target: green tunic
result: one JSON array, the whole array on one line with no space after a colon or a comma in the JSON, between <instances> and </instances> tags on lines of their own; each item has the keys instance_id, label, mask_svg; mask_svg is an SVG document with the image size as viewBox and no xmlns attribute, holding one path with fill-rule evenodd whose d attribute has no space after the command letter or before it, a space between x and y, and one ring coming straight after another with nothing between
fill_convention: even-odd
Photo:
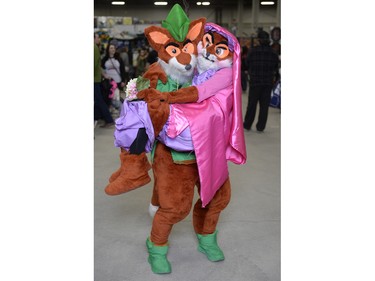
<instances>
[{"instance_id":1,"label":"green tunic","mask_svg":"<svg viewBox=\"0 0 375 281\"><path fill-rule=\"evenodd\" d=\"M194 151L185 152L181 152L171 149L170 149L174 163L181 164L188 163L192 163L196 162L196 159ZM191 86L191 83L185 83L181 85L176 82L168 77L168 80L166 84L163 84L160 79L158 81L156 89L162 92L170 92L175 91L181 88L185 88L186 87ZM153 162L153 160L157 141L155 141L153 148L151 152L151 158Z\"/></svg>"}]
</instances>

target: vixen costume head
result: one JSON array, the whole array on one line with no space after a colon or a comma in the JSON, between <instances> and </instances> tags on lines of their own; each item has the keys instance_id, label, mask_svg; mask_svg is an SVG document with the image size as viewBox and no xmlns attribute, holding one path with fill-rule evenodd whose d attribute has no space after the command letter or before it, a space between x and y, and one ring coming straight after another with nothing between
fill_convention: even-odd
<instances>
[{"instance_id":1,"label":"vixen costume head","mask_svg":"<svg viewBox=\"0 0 375 281\"><path fill-rule=\"evenodd\" d=\"M180 83L185 83L191 81L197 62L197 44L202 38L204 31L205 18L201 18L190 22L190 21L179 4L175 4L168 15L166 20L162 22L162 27L152 26L146 28L144 32L152 48L158 52L158 61L168 76Z\"/></svg>"},{"instance_id":2,"label":"vixen costume head","mask_svg":"<svg viewBox=\"0 0 375 281\"><path fill-rule=\"evenodd\" d=\"M229 45L227 37L224 36L216 32L208 31L203 35L203 39L198 45L198 72L201 73L209 69L217 70L226 67L231 67L233 60L233 47Z\"/></svg>"}]
</instances>

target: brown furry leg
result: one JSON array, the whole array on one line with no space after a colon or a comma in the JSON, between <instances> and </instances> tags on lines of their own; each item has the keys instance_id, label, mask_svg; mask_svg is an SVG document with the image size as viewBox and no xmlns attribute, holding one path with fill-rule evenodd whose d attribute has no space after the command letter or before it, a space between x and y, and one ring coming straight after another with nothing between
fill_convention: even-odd
<instances>
[{"instance_id":1,"label":"brown furry leg","mask_svg":"<svg viewBox=\"0 0 375 281\"><path fill-rule=\"evenodd\" d=\"M194 207L193 216L193 222L194 228L196 233L204 235L214 233L218 222L221 211L227 206L230 200L231 194L231 187L229 177L216 193L215 195L208 205L204 208L202 208L202 202L199 198Z\"/></svg>"},{"instance_id":2,"label":"brown furry leg","mask_svg":"<svg viewBox=\"0 0 375 281\"><path fill-rule=\"evenodd\" d=\"M158 206L160 205L158 195L157 188L154 184L153 191L153 192L151 200L151 204L154 206Z\"/></svg>"},{"instance_id":3,"label":"brown furry leg","mask_svg":"<svg viewBox=\"0 0 375 281\"><path fill-rule=\"evenodd\" d=\"M157 245L163 245L168 242L168 238L174 224L184 219L189 214L192 204L194 193L194 188L198 178L197 164L177 164L173 163L172 157L168 148L159 142L156 147L153 168L155 183L159 201L159 208L154 218L151 233L150 240Z\"/></svg>"}]
</instances>

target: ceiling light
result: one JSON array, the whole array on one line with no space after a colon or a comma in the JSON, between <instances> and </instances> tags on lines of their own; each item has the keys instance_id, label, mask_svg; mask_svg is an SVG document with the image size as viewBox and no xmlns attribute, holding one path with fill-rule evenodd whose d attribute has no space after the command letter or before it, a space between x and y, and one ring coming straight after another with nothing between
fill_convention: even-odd
<instances>
[{"instance_id":1,"label":"ceiling light","mask_svg":"<svg viewBox=\"0 0 375 281\"><path fill-rule=\"evenodd\" d=\"M169 3L167 2L154 2L154 5L166 5Z\"/></svg>"},{"instance_id":2,"label":"ceiling light","mask_svg":"<svg viewBox=\"0 0 375 281\"><path fill-rule=\"evenodd\" d=\"M196 2L196 5L202 5L202 2Z\"/></svg>"},{"instance_id":3,"label":"ceiling light","mask_svg":"<svg viewBox=\"0 0 375 281\"><path fill-rule=\"evenodd\" d=\"M112 1L112 5L125 5L125 2L123 1Z\"/></svg>"},{"instance_id":4,"label":"ceiling light","mask_svg":"<svg viewBox=\"0 0 375 281\"><path fill-rule=\"evenodd\" d=\"M273 5L276 3L273 1L261 1L261 3L259 4L264 5Z\"/></svg>"},{"instance_id":5,"label":"ceiling light","mask_svg":"<svg viewBox=\"0 0 375 281\"><path fill-rule=\"evenodd\" d=\"M202 2L202 5L206 5L204 6L210 5L210 2Z\"/></svg>"}]
</instances>

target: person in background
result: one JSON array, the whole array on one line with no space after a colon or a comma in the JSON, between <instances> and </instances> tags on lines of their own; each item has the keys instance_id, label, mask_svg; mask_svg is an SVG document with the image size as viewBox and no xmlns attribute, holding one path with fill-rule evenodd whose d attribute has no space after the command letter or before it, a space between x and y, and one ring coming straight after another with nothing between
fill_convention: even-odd
<instances>
[{"instance_id":1,"label":"person in background","mask_svg":"<svg viewBox=\"0 0 375 281\"><path fill-rule=\"evenodd\" d=\"M148 52L146 48L141 48L139 51L138 58L137 56L136 71L136 77L141 76L142 76L147 69L148 65L148 61L147 60L148 56Z\"/></svg>"},{"instance_id":2,"label":"person in background","mask_svg":"<svg viewBox=\"0 0 375 281\"><path fill-rule=\"evenodd\" d=\"M101 85L102 76L105 78L110 78L102 72L100 56L100 51L99 47L100 43L100 39L98 34L94 32L94 129L99 119L104 119L105 123L104 125L100 126L106 128L114 126L114 121L110 113L107 105L103 99L101 91Z\"/></svg>"},{"instance_id":3,"label":"person in background","mask_svg":"<svg viewBox=\"0 0 375 281\"><path fill-rule=\"evenodd\" d=\"M109 98L108 94L103 97L108 106L110 110L111 114L117 115L121 107L121 100L119 91L123 91L127 81L126 77L125 66L120 54L117 50L117 40L113 39L115 40L111 40L107 46L105 55L102 60L102 67L105 71L109 78L115 81L117 85L116 93L117 97Z\"/></svg>"},{"instance_id":4,"label":"person in background","mask_svg":"<svg viewBox=\"0 0 375 281\"><path fill-rule=\"evenodd\" d=\"M106 75L113 79L116 82L119 89L122 90L125 85L126 80L125 77L125 68L124 63L120 56L120 55L116 50L116 43L113 39L107 46L106 51L106 53L101 62L101 66L105 71Z\"/></svg>"},{"instance_id":5,"label":"person in background","mask_svg":"<svg viewBox=\"0 0 375 281\"><path fill-rule=\"evenodd\" d=\"M258 120L256 126L257 132L263 132L266 126L268 116L268 112L271 96L271 91L275 82L278 72L279 59L278 56L270 46L270 36L266 31L260 30L257 35L257 38L260 44L250 50L247 58L248 72L250 77L250 81L248 103L243 125L246 130L250 130L255 118L257 106L259 102L259 109Z\"/></svg>"},{"instance_id":6,"label":"person in background","mask_svg":"<svg viewBox=\"0 0 375 281\"><path fill-rule=\"evenodd\" d=\"M248 82L248 71L247 73L248 68L246 60L247 59L248 51L248 47L246 46L242 46L241 55L241 83L242 91L246 91L247 90Z\"/></svg>"},{"instance_id":7,"label":"person in background","mask_svg":"<svg viewBox=\"0 0 375 281\"><path fill-rule=\"evenodd\" d=\"M158 61L158 54L155 50L150 47L149 50L148 56L147 59L148 64L150 65Z\"/></svg>"},{"instance_id":8,"label":"person in background","mask_svg":"<svg viewBox=\"0 0 375 281\"><path fill-rule=\"evenodd\" d=\"M124 47L119 50L120 56L124 64L125 76L125 84L130 80L129 77L130 66L130 62L128 52L128 48L126 47Z\"/></svg>"}]
</instances>

